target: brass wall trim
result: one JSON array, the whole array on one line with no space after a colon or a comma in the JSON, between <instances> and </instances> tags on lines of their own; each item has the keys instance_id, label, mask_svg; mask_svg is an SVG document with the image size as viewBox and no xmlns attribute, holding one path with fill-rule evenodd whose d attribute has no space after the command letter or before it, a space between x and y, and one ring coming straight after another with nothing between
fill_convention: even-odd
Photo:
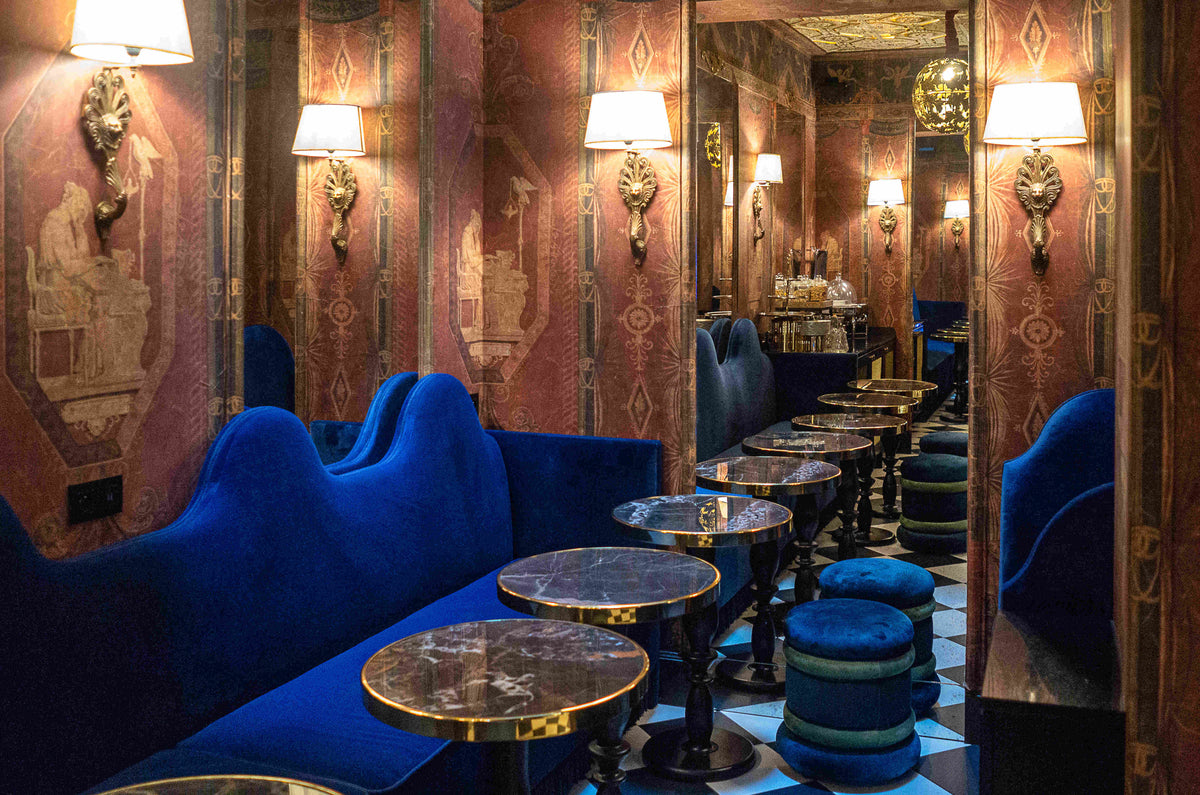
<instances>
[{"instance_id":1,"label":"brass wall trim","mask_svg":"<svg viewBox=\"0 0 1200 795\"><path fill-rule=\"evenodd\" d=\"M754 190L752 202L752 208L755 221L755 230L753 239L756 243L765 236L765 230L761 222L761 215L763 210L762 193L762 186L756 186Z\"/></svg>"},{"instance_id":2,"label":"brass wall trim","mask_svg":"<svg viewBox=\"0 0 1200 795\"><path fill-rule=\"evenodd\" d=\"M618 189L630 213L628 233L632 253L640 265L646 254L649 229L645 222L644 213L657 188L656 176L653 168L647 158L634 151L628 151L624 165L619 176Z\"/></svg>"},{"instance_id":3,"label":"brass wall trim","mask_svg":"<svg viewBox=\"0 0 1200 795\"><path fill-rule=\"evenodd\" d=\"M1031 216L1032 246L1031 263L1035 277L1043 277L1048 266L1046 215L1057 199L1063 187L1061 176L1052 156L1035 147L1032 153L1025 156L1018 170L1015 185L1019 199Z\"/></svg>"},{"instance_id":4,"label":"brass wall trim","mask_svg":"<svg viewBox=\"0 0 1200 795\"><path fill-rule=\"evenodd\" d=\"M893 235L898 223L898 219L894 209L888 205L884 205L879 218L879 225L884 234L885 244L885 251L890 254L892 251Z\"/></svg>"},{"instance_id":5,"label":"brass wall trim","mask_svg":"<svg viewBox=\"0 0 1200 795\"><path fill-rule=\"evenodd\" d=\"M339 266L344 265L349 242L344 234L344 215L354 200L357 191L356 178L347 160L339 158L329 158L330 171L324 186L326 196L334 213L333 223L330 238Z\"/></svg>"},{"instance_id":6,"label":"brass wall trim","mask_svg":"<svg viewBox=\"0 0 1200 795\"><path fill-rule=\"evenodd\" d=\"M113 194L111 201L107 198L100 201L94 209L95 222L102 245L106 244L112 223L123 215L129 198L118 165L117 156L132 117L129 97L124 88L124 78L111 67L105 67L93 76L92 85L87 91L82 109L84 124L96 150L103 157L105 182Z\"/></svg>"}]
</instances>

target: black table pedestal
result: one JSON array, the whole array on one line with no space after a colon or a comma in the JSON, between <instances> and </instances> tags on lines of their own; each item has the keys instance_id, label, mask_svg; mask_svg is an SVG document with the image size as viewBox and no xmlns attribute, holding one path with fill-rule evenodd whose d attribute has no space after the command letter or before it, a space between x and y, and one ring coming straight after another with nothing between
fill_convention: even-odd
<instances>
[{"instance_id":1,"label":"black table pedestal","mask_svg":"<svg viewBox=\"0 0 1200 795\"><path fill-rule=\"evenodd\" d=\"M967 343L955 342L955 382L954 387L955 393L952 411L960 419L966 415L968 403L967 398L968 366L968 348Z\"/></svg>"},{"instance_id":2,"label":"black table pedestal","mask_svg":"<svg viewBox=\"0 0 1200 795\"><path fill-rule=\"evenodd\" d=\"M587 778L595 786L597 795L619 795L621 782L625 780L627 774L620 767L621 760L630 753L630 746L622 739L630 714L630 710L625 710L608 721L595 740L589 743L589 750L592 757L592 765Z\"/></svg>"},{"instance_id":3,"label":"black table pedestal","mask_svg":"<svg viewBox=\"0 0 1200 795\"><path fill-rule=\"evenodd\" d=\"M871 488L875 481L873 474L876 459L872 453L858 460L858 486L859 490L858 501L857 524L858 529L855 538L856 546L868 546L885 545L894 541L895 537L893 533L873 526L874 512L871 500Z\"/></svg>"},{"instance_id":4,"label":"black table pedestal","mask_svg":"<svg viewBox=\"0 0 1200 795\"><path fill-rule=\"evenodd\" d=\"M854 559L857 555L857 545L855 539L856 526L858 517L857 505L859 498L859 483L855 461L844 461L841 466L841 478L838 490L840 528L838 532L838 560Z\"/></svg>"},{"instance_id":5,"label":"black table pedestal","mask_svg":"<svg viewBox=\"0 0 1200 795\"><path fill-rule=\"evenodd\" d=\"M897 497L897 482L896 477L897 455L900 440L900 436L884 436L882 441L883 451L883 462L885 473L882 486L882 516L889 521L895 521L899 519L901 514L896 505Z\"/></svg>"},{"instance_id":6,"label":"black table pedestal","mask_svg":"<svg viewBox=\"0 0 1200 795\"><path fill-rule=\"evenodd\" d=\"M756 613L752 629L751 645L754 657L749 661L726 659L717 666L717 674L723 683L733 688L755 692L777 692L783 689L785 681L785 669L775 661L776 642L775 621L770 601L777 590L774 580L778 565L778 549L774 541L751 545L750 560L754 576L755 604Z\"/></svg>"},{"instance_id":7,"label":"black table pedestal","mask_svg":"<svg viewBox=\"0 0 1200 795\"><path fill-rule=\"evenodd\" d=\"M481 742L482 759L479 792L501 795L530 795L531 791L528 768L528 743L524 741Z\"/></svg>"},{"instance_id":8,"label":"black table pedestal","mask_svg":"<svg viewBox=\"0 0 1200 795\"><path fill-rule=\"evenodd\" d=\"M813 571L815 564L813 554L820 514L815 495L801 495L796 497L793 504L796 554L791 571L794 575L794 603L786 605L786 609L813 600L815 594L816 578Z\"/></svg>"},{"instance_id":9,"label":"black table pedestal","mask_svg":"<svg viewBox=\"0 0 1200 795\"><path fill-rule=\"evenodd\" d=\"M686 615L682 619L689 646L687 656L690 686L685 709L685 727L657 734L648 740L643 747L642 754L647 766L655 773L674 779L688 781L712 781L736 777L750 769L756 760L753 745L742 736L713 726L713 703L709 685L712 680L710 665L717 655L710 646L716 619L715 607Z\"/></svg>"}]
</instances>

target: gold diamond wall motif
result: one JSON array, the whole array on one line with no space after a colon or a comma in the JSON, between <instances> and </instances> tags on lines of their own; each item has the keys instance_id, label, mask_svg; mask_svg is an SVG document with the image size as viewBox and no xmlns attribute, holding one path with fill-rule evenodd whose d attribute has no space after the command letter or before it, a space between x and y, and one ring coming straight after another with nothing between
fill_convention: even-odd
<instances>
[{"instance_id":1,"label":"gold diamond wall motif","mask_svg":"<svg viewBox=\"0 0 1200 795\"><path fill-rule=\"evenodd\" d=\"M946 39L944 12L903 12L899 13L865 14L817 17L792 18L784 21L827 52L842 52L901 49L944 48ZM967 42L969 38L967 13L956 16L955 25L960 41Z\"/></svg>"}]
</instances>

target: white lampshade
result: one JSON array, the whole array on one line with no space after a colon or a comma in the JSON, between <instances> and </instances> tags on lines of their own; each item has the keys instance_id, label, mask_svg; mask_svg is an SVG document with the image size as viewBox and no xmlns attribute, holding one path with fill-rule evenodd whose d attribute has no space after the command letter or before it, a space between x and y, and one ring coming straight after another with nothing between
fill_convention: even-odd
<instances>
[{"instance_id":1,"label":"white lampshade","mask_svg":"<svg viewBox=\"0 0 1200 795\"><path fill-rule=\"evenodd\" d=\"M983 143L1006 145L1041 146L1056 146L1085 143L1087 136L1077 84L1068 82L1032 82L997 85L993 93L983 136Z\"/></svg>"},{"instance_id":2,"label":"white lampshade","mask_svg":"<svg viewBox=\"0 0 1200 795\"><path fill-rule=\"evenodd\" d=\"M734 205L734 184L732 181L727 183L724 198L724 206L731 207Z\"/></svg>"},{"instance_id":3,"label":"white lampshade","mask_svg":"<svg viewBox=\"0 0 1200 795\"><path fill-rule=\"evenodd\" d=\"M968 218L970 215L968 200L951 200L946 202L944 217L946 219L957 219Z\"/></svg>"},{"instance_id":4,"label":"white lampshade","mask_svg":"<svg viewBox=\"0 0 1200 795\"><path fill-rule=\"evenodd\" d=\"M754 182L761 184L779 184L783 183L781 159L780 154L760 153L756 160Z\"/></svg>"},{"instance_id":5,"label":"white lampshade","mask_svg":"<svg viewBox=\"0 0 1200 795\"><path fill-rule=\"evenodd\" d=\"M886 179L882 180L872 180L869 185L867 206L892 205L900 205L905 203L902 180L898 179Z\"/></svg>"},{"instance_id":6,"label":"white lampshade","mask_svg":"<svg viewBox=\"0 0 1200 795\"><path fill-rule=\"evenodd\" d=\"M77 0L70 52L79 57L126 66L159 65L189 63L193 61L193 52L183 0Z\"/></svg>"},{"instance_id":7,"label":"white lampshade","mask_svg":"<svg viewBox=\"0 0 1200 795\"><path fill-rule=\"evenodd\" d=\"M592 95L584 143L585 147L595 149L619 149L642 150L668 147L673 144L664 98L660 91L625 91L599 92Z\"/></svg>"},{"instance_id":8,"label":"white lampshade","mask_svg":"<svg viewBox=\"0 0 1200 795\"><path fill-rule=\"evenodd\" d=\"M365 155L361 110L357 105L322 104L304 106L301 115L292 149L294 155L341 158Z\"/></svg>"}]
</instances>

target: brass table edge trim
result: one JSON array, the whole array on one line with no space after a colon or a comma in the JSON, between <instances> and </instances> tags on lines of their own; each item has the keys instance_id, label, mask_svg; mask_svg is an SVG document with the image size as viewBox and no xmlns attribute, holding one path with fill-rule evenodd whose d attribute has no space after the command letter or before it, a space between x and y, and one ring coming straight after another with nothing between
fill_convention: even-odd
<instances>
[{"instance_id":1,"label":"brass table edge trim","mask_svg":"<svg viewBox=\"0 0 1200 795\"><path fill-rule=\"evenodd\" d=\"M340 795L342 794L323 785L292 778L254 774L230 773L232 774L209 774L189 776L178 776L169 778L157 779L123 786L101 792L96 795L119 795L123 793L134 792L152 787L166 786L195 781L236 781L245 780L298 785L326 795Z\"/></svg>"}]
</instances>

